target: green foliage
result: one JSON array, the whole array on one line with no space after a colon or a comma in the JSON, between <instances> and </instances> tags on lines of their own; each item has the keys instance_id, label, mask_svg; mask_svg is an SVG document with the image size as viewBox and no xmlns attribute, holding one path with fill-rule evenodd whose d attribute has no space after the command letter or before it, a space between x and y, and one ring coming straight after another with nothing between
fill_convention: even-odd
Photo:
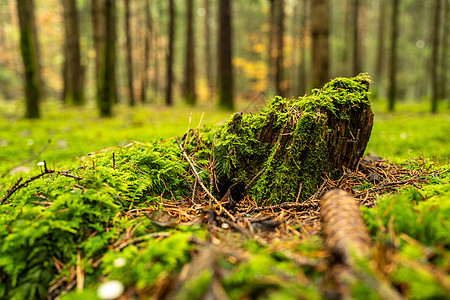
<instances>
[{"instance_id":1,"label":"green foliage","mask_svg":"<svg viewBox=\"0 0 450 300\"><path fill-rule=\"evenodd\" d=\"M0 173L39 151L52 134L53 140L49 148L38 159L48 161L49 168L60 169L73 166L76 161L74 157L108 146L128 145L106 149L80 159L70 174L83 178L79 180L54 173L43 176L17 192L1 205L0 222L0 299L45 298L50 285L72 278L79 252L87 290L64 295L63 299L97 299L95 291L101 278L120 280L126 288L147 290L179 273L184 265L190 262L195 246L189 241L192 235L203 238L207 231L200 227L165 228L144 217L130 218L127 212L132 209L158 207L159 199L182 199L191 195L185 180L192 183L193 178L174 140L130 144L126 139L147 140L160 136L165 138L186 132L188 119L182 110L164 110L155 114L144 111L119 111L118 119L104 120L92 119L93 111L78 109L76 121L69 121L75 113L47 104L47 119L33 122L11 118L15 107L5 107L0 123ZM400 194L380 198L376 208L361 208L375 242L385 246L394 243L398 251L397 267L386 276L411 299L445 298L445 290L433 272L445 273L448 268L450 197L448 168L428 179L432 183L419 190L407 190ZM316 95L295 100L276 97L267 108L258 114L250 114L234 120L236 128L210 126L190 134L182 143L195 162L205 183L210 174L208 168L213 147L217 174L228 174L237 166L243 167L243 173L235 174L234 180L248 180L265 153L275 156L275 150L252 139L252 134L268 124L266 116L273 112L275 128L279 129L292 118L287 107L301 106L304 111L297 125L288 131L294 133L292 145L282 153L312 153L301 167L306 171L297 177L289 176L296 168L297 154L291 155L290 164L279 164L269 159L266 164L267 169L252 196L264 195L272 181L281 185L292 177L303 184L304 194L316 191L316 186L308 181L308 176L320 171L321 141L311 145L303 142L318 136L323 125L311 126L319 117L315 109L332 109L328 92L322 91L326 97ZM237 242L246 252L245 259L237 262L221 256L218 261L223 271L221 284L231 298L318 299L323 271L312 267L299 267L285 251L316 261L323 261L323 244L319 235L290 245L284 241L262 246L254 240ZM183 292L187 299L201 297L209 286L215 274L209 269L193 279ZM440 137L444 132L446 117L438 116L432 122L426 117L413 121L422 127L431 126L443 132L427 132L436 140L436 153L447 153L446 140ZM373 298L373 289L362 279L352 285L353 295L363 298ZM0 177L0 197L18 179L18 175ZM395 120L375 119L375 126L395 134ZM285 192L275 189L273 197L295 196L299 186L286 186ZM391 145L395 153L403 151L406 141L398 138ZM361 275L372 276L367 261L358 264ZM26 178L37 174L36 160L26 166L31 169L31 175L21 174ZM373 148L380 156L385 145L373 141ZM235 153L252 158L244 164L236 159ZM410 162L409 168L422 168L418 163ZM358 94L354 93L349 101L358 101ZM54 264L58 261L64 263L61 270ZM224 114L216 113L213 118L222 119ZM201 115L197 110L194 119ZM125 241L131 244L120 247ZM426 133L420 133L422 140Z\"/></svg>"},{"instance_id":2,"label":"green foliage","mask_svg":"<svg viewBox=\"0 0 450 300\"><path fill-rule=\"evenodd\" d=\"M212 280L213 270L207 269L192 279L184 285L181 291L178 295L177 299L186 300L201 299L206 291L210 286Z\"/></svg>"},{"instance_id":3,"label":"green foliage","mask_svg":"<svg viewBox=\"0 0 450 300\"><path fill-rule=\"evenodd\" d=\"M432 185L427 187L421 192L414 189L410 189L400 194L389 197L384 197L378 202L376 215L380 217L382 224L387 227L390 221L393 222L396 232L403 232L414 238L419 240L428 245L439 244L450 245L450 221L448 217L450 214L450 187L447 185ZM378 224L374 221L375 214L371 209L363 208L364 215L371 231L377 233L379 229ZM421 194L425 192L425 196ZM430 197L424 199L423 197Z\"/></svg>"},{"instance_id":4,"label":"green foliage","mask_svg":"<svg viewBox=\"0 0 450 300\"><path fill-rule=\"evenodd\" d=\"M160 241L154 239L150 239L138 247L134 246L129 246L120 252L110 250L104 255L103 264L103 274L110 279L122 280L125 285L135 285L139 288L143 288L154 285L157 281L169 276L173 273L180 271L182 266L190 260L190 250L193 246L188 242L193 233L185 232L178 232ZM124 266L115 266L114 262L119 259L125 258L126 262Z\"/></svg>"},{"instance_id":5,"label":"green foliage","mask_svg":"<svg viewBox=\"0 0 450 300\"><path fill-rule=\"evenodd\" d=\"M374 152L379 156L393 160L397 162L402 162L418 155L436 160L444 164L448 163L450 155L450 145L449 141L450 129L450 121L449 114L434 115L419 113L404 113L399 113L394 116L380 113L375 113L375 119L372 134L366 149L369 152Z\"/></svg>"},{"instance_id":6,"label":"green foliage","mask_svg":"<svg viewBox=\"0 0 450 300\"><path fill-rule=\"evenodd\" d=\"M393 243L398 247L398 255L395 259L397 266L389 275L393 283L402 287L404 293L411 299L445 299L448 292L442 278L449 266L450 228L450 188L447 184L450 178L450 170L444 168L442 174L431 179L431 184L424 186L421 190L413 189L408 189L399 194L381 197L375 209L362 207L363 216L372 234L379 243L389 245Z\"/></svg>"},{"instance_id":7,"label":"green foliage","mask_svg":"<svg viewBox=\"0 0 450 300\"><path fill-rule=\"evenodd\" d=\"M233 267L231 275L223 280L224 287L229 293L231 299L240 299L244 298L259 299L322 299L316 287L312 283L306 284L299 281L304 275L301 269L295 267L294 263L278 252L270 252L264 249L259 248L259 250L255 251L250 259L239 264Z\"/></svg>"},{"instance_id":8,"label":"green foliage","mask_svg":"<svg viewBox=\"0 0 450 300\"><path fill-rule=\"evenodd\" d=\"M179 151L175 152L175 145L169 143L163 146L159 141L151 144L123 147L115 152L104 152L97 155L84 167L72 172L83 179L79 180L54 174L44 176L20 190L9 199L10 203L2 206L11 214L2 215L0 219L0 242L1 246L0 273L7 279L1 282L0 296L21 299L31 297L44 298L49 285L54 280L55 272L54 257L65 263L67 268L76 264L76 253L80 252L86 260L104 254L109 245L116 240L124 229L131 226L130 222L120 221L120 212L125 209L151 203L160 197L185 197L186 183L179 175L185 173L186 163L181 162ZM152 247L148 245L140 258L148 263L155 258L151 277L136 276L140 285L150 284L158 275L176 268L185 263L187 248L181 245L187 244L186 236L175 235ZM87 264L86 271L88 281L99 276L98 271L93 271ZM147 268L144 264L134 267L135 272L144 272ZM153 230L153 226L147 222L146 230ZM173 254L165 255L169 249L174 250ZM136 231L141 234L146 232Z\"/></svg>"}]
</instances>

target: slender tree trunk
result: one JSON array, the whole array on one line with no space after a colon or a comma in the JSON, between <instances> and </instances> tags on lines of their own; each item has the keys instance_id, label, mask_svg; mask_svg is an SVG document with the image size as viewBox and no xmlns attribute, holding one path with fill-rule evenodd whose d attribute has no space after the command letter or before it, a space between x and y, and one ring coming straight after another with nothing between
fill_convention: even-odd
<instances>
[{"instance_id":1,"label":"slender tree trunk","mask_svg":"<svg viewBox=\"0 0 450 300\"><path fill-rule=\"evenodd\" d=\"M61 93L61 101L66 104L67 104L67 89L69 85L69 81L68 76L69 78L68 69L68 42L67 37L64 42L63 50L64 60L62 64L62 75L63 85Z\"/></svg>"},{"instance_id":2,"label":"slender tree trunk","mask_svg":"<svg viewBox=\"0 0 450 300\"><path fill-rule=\"evenodd\" d=\"M131 26L130 23L130 0L124 0L125 12L124 18L125 20L126 47L126 62L128 82L129 98L129 106L135 106L134 83L133 69L132 48Z\"/></svg>"},{"instance_id":3,"label":"slender tree trunk","mask_svg":"<svg viewBox=\"0 0 450 300\"><path fill-rule=\"evenodd\" d=\"M233 77L232 60L232 39L231 16L231 0L220 0L219 5L219 21L220 25L218 45L218 62L219 60L218 69L218 83L219 105L220 108L230 110L234 109Z\"/></svg>"},{"instance_id":4,"label":"slender tree trunk","mask_svg":"<svg viewBox=\"0 0 450 300\"><path fill-rule=\"evenodd\" d=\"M164 76L159 74L164 74L165 70L162 70L163 67L161 62L166 58L166 54L161 54L160 43L160 22L157 21L155 16L155 20L153 24L153 34L152 38L153 46L153 61L154 65L153 70L154 71L153 78L153 82L154 100L158 99L161 93L165 93L162 90L163 83L165 79L160 78ZM156 16L162 14L161 8L156 3ZM166 6L164 4L164 12Z\"/></svg>"},{"instance_id":5,"label":"slender tree trunk","mask_svg":"<svg viewBox=\"0 0 450 300\"><path fill-rule=\"evenodd\" d=\"M154 72L154 79L153 83L154 97L156 99L158 99L160 92L160 86L161 86L159 73L160 75L160 57L159 40L158 42L159 35L158 28L156 25L156 21L155 24L153 32L153 46L154 52L153 50Z\"/></svg>"},{"instance_id":6,"label":"slender tree trunk","mask_svg":"<svg viewBox=\"0 0 450 300\"><path fill-rule=\"evenodd\" d=\"M102 117L108 117L112 116L112 109L113 103L116 103L116 83L115 68L116 52L115 48L116 36L116 11L115 0L105 0L104 5L104 37L105 37L100 65L98 87L98 103L100 115Z\"/></svg>"},{"instance_id":7,"label":"slender tree trunk","mask_svg":"<svg viewBox=\"0 0 450 300\"><path fill-rule=\"evenodd\" d=\"M353 14L353 47L352 70L352 75L355 76L360 73L362 68L361 65L361 59L360 44L361 46L360 38L361 40L360 31L359 15L360 11L360 0L353 0L352 6Z\"/></svg>"},{"instance_id":8,"label":"slender tree trunk","mask_svg":"<svg viewBox=\"0 0 450 300\"><path fill-rule=\"evenodd\" d=\"M103 33L104 35L104 17L102 9L104 0L91 0L91 15L93 31L93 37L95 54L95 78L98 83L100 72L100 63L101 61L104 38Z\"/></svg>"},{"instance_id":9,"label":"slender tree trunk","mask_svg":"<svg viewBox=\"0 0 450 300\"><path fill-rule=\"evenodd\" d=\"M378 27L377 56L375 70L375 83L378 97L380 97L381 91L383 73L383 69L385 58L385 47L386 17L385 19L386 13L386 0L380 0L379 8L378 23Z\"/></svg>"},{"instance_id":10,"label":"slender tree trunk","mask_svg":"<svg viewBox=\"0 0 450 300\"><path fill-rule=\"evenodd\" d=\"M329 80L329 44L328 40L329 36L329 13L330 9L329 4L329 0L314 0L311 4L311 20L312 48L312 85L317 88L322 86Z\"/></svg>"},{"instance_id":11,"label":"slender tree trunk","mask_svg":"<svg viewBox=\"0 0 450 300\"><path fill-rule=\"evenodd\" d=\"M84 69L81 62L81 53L79 39L80 41L80 25L78 12L75 0L63 0L64 12L65 38L65 46L64 78L64 95L65 103L73 104L78 106L84 104Z\"/></svg>"},{"instance_id":12,"label":"slender tree trunk","mask_svg":"<svg viewBox=\"0 0 450 300\"><path fill-rule=\"evenodd\" d=\"M345 15L344 16L344 45L343 50L340 57L341 61L340 66L341 72L343 76L350 76L351 70L350 62L352 51L352 16L351 18L352 12L352 0L345 0L343 5L345 6L344 11Z\"/></svg>"},{"instance_id":13,"label":"slender tree trunk","mask_svg":"<svg viewBox=\"0 0 450 300\"><path fill-rule=\"evenodd\" d=\"M25 87L26 109L25 118L39 118L40 114L39 109L39 105L41 93L39 70L39 59L37 51L37 44L36 27L34 15L34 4L33 0L17 0L17 9L19 18L20 32L20 47L24 68Z\"/></svg>"},{"instance_id":14,"label":"slender tree trunk","mask_svg":"<svg viewBox=\"0 0 450 300\"><path fill-rule=\"evenodd\" d=\"M186 42L185 81L184 86L186 103L190 105L196 105L195 79L195 42L194 33L193 4L193 0L187 0L187 11Z\"/></svg>"},{"instance_id":15,"label":"slender tree trunk","mask_svg":"<svg viewBox=\"0 0 450 300\"><path fill-rule=\"evenodd\" d=\"M307 12L308 0L302 0L301 12L299 18L301 23L300 27L301 35L301 42L299 54L299 59L298 82L297 95L299 96L304 95L307 91L307 77L306 73L307 73L306 50L306 39L307 29L306 27L308 14Z\"/></svg>"},{"instance_id":16,"label":"slender tree trunk","mask_svg":"<svg viewBox=\"0 0 450 300\"><path fill-rule=\"evenodd\" d=\"M207 81L208 89L208 96L212 94L213 86L213 77L211 49L211 43L210 38L211 40L210 25L210 20L212 20L212 17L210 15L212 11L210 9L210 0L204 0L205 16L204 20L204 24L205 32L204 30L205 48L205 58L206 62L205 67L205 72Z\"/></svg>"},{"instance_id":17,"label":"slender tree trunk","mask_svg":"<svg viewBox=\"0 0 450 300\"><path fill-rule=\"evenodd\" d=\"M169 28L168 37L169 41L167 59L167 66L166 64L167 71L166 94L166 105L171 106L173 103L173 98L172 94L173 86L173 67L174 49L173 45L174 41L175 19L174 6L174 0L169 0Z\"/></svg>"},{"instance_id":18,"label":"slender tree trunk","mask_svg":"<svg viewBox=\"0 0 450 300\"><path fill-rule=\"evenodd\" d=\"M285 97L285 89L283 85L283 72L284 74L283 61L284 56L283 53L284 25L284 0L276 0L276 23L275 27L277 51L276 52L276 71L275 76L277 96L278 95Z\"/></svg>"},{"instance_id":19,"label":"slender tree trunk","mask_svg":"<svg viewBox=\"0 0 450 300\"><path fill-rule=\"evenodd\" d=\"M269 41L268 49L269 55L268 59L269 79L269 91L274 87L276 88L276 82L275 78L276 70L276 51L275 36L276 4L275 0L270 0L270 4L269 27L270 25L269 34Z\"/></svg>"},{"instance_id":20,"label":"slender tree trunk","mask_svg":"<svg viewBox=\"0 0 450 300\"><path fill-rule=\"evenodd\" d=\"M389 66L389 78L388 101L389 105L388 108L390 112L394 111L395 107L396 94L397 90L396 82L397 64L397 50L398 28L399 6L400 0L392 0L391 23L390 49Z\"/></svg>"},{"instance_id":21,"label":"slender tree trunk","mask_svg":"<svg viewBox=\"0 0 450 300\"><path fill-rule=\"evenodd\" d=\"M2 24L0 27L0 51L2 51L5 43L5 26ZM3 10L0 10L0 19L2 23L6 21L7 18L3 12ZM0 58L0 62L3 62L3 60L4 59Z\"/></svg>"},{"instance_id":22,"label":"slender tree trunk","mask_svg":"<svg viewBox=\"0 0 450 300\"><path fill-rule=\"evenodd\" d=\"M449 39L450 31L450 0L444 0L443 17L444 15L443 24L442 44L441 59L441 74L440 95L441 99L448 99L448 82L447 84L448 60Z\"/></svg>"},{"instance_id":23,"label":"slender tree trunk","mask_svg":"<svg viewBox=\"0 0 450 300\"><path fill-rule=\"evenodd\" d=\"M146 26L144 46L144 68L142 76L141 85L141 103L146 103L146 97L148 82L148 77L150 58L150 51L152 35L153 31L152 29L152 25L150 5L150 0L145 0L145 18Z\"/></svg>"},{"instance_id":24,"label":"slender tree trunk","mask_svg":"<svg viewBox=\"0 0 450 300\"><path fill-rule=\"evenodd\" d=\"M441 0L434 0L435 3L433 15L431 19L435 22L433 23L432 36L432 42L431 65L430 63L431 71L431 88L432 92L431 103L431 113L437 113L439 93L439 69L438 65L439 53L439 33L441 9L442 9Z\"/></svg>"}]
</instances>

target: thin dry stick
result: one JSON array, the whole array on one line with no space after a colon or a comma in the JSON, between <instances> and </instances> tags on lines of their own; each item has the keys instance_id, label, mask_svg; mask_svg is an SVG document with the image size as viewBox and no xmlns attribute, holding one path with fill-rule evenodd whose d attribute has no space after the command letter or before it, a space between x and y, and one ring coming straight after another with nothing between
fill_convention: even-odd
<instances>
[{"instance_id":1,"label":"thin dry stick","mask_svg":"<svg viewBox=\"0 0 450 300\"><path fill-rule=\"evenodd\" d=\"M191 168L194 175L198 182L198 183L206 193L214 202L220 206L221 206L220 202L214 197L206 187L203 182L195 168L194 164L192 162L178 139L177 138L177 143L184 156L187 160ZM226 208L221 207L222 210L227 214L230 219L234 221L236 220L234 216L225 209Z\"/></svg>"},{"instance_id":2,"label":"thin dry stick","mask_svg":"<svg viewBox=\"0 0 450 300\"><path fill-rule=\"evenodd\" d=\"M245 189L245 191L247 191L252 188L252 187L254 183L263 173L266 169L266 167L265 167L259 171L251 180L246 186Z\"/></svg>"},{"instance_id":3,"label":"thin dry stick","mask_svg":"<svg viewBox=\"0 0 450 300\"><path fill-rule=\"evenodd\" d=\"M77 291L83 291L84 289L84 282L85 280L84 275L84 271L81 266L82 262L81 252L78 249L77 254L77 264L76 268L77 280Z\"/></svg>"},{"instance_id":4,"label":"thin dry stick","mask_svg":"<svg viewBox=\"0 0 450 300\"><path fill-rule=\"evenodd\" d=\"M74 175L69 174L65 172L56 171L51 169L48 169L45 160L44 163L44 170L42 173L32 177L27 180L21 184L19 184L23 178L19 178L7 192L2 199L1 198L0 204L2 204L14 193L18 190L24 187L25 187L31 182L47 174L51 174L55 173L61 175L79 180L83 179L82 178Z\"/></svg>"},{"instance_id":5,"label":"thin dry stick","mask_svg":"<svg viewBox=\"0 0 450 300\"><path fill-rule=\"evenodd\" d=\"M189 118L188 129L186 135L185 141L184 142L184 146L186 146L186 143L188 139L190 130L192 129L190 129L192 118L192 113L191 111Z\"/></svg>"}]
</instances>

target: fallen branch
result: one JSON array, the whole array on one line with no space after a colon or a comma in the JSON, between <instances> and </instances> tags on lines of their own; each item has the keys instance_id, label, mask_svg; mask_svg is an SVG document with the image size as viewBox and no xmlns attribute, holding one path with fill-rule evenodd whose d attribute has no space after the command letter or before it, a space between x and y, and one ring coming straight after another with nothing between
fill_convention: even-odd
<instances>
[{"instance_id":1,"label":"fallen branch","mask_svg":"<svg viewBox=\"0 0 450 300\"><path fill-rule=\"evenodd\" d=\"M82 178L74 175L68 174L67 171L65 172L48 169L47 168L46 162L44 160L44 170L39 174L30 178L24 182L20 184L24 177L20 177L7 192L3 197L0 202L0 204L2 204L17 191L22 188L27 186L27 185L33 181L38 179L43 176L47 174L51 174L56 173L56 174L79 180L83 179Z\"/></svg>"},{"instance_id":2,"label":"fallen branch","mask_svg":"<svg viewBox=\"0 0 450 300\"><path fill-rule=\"evenodd\" d=\"M176 141L178 145L184 156L188 162L195 177L198 182L198 183L206 193L216 204L220 206L221 210L223 210L231 220L235 221L236 220L234 216L227 210L223 207L219 201L214 197L206 187L203 182L198 173L194 165L181 144L178 138Z\"/></svg>"}]
</instances>

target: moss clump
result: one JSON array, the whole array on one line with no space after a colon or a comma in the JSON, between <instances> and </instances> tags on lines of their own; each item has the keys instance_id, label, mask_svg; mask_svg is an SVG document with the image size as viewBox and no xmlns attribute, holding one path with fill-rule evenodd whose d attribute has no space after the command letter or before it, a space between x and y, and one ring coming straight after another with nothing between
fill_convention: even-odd
<instances>
[{"instance_id":1,"label":"moss clump","mask_svg":"<svg viewBox=\"0 0 450 300\"><path fill-rule=\"evenodd\" d=\"M345 159L340 165L327 162L333 147L349 148L345 145L334 145L329 137L353 135L349 130L343 130L339 127L354 127L358 130L361 115L370 110L368 95L368 86L371 80L368 74L361 74L353 78L337 78L328 83L321 89L314 89L309 96L296 99L285 99L277 97L264 109L257 114L235 114L218 132L214 154L216 170L222 185L226 187L231 182L250 182L252 178L262 170L262 174L250 192L259 203L275 203L298 200L305 200L315 192L320 184L320 178L324 171L331 171L345 165ZM350 117L355 116L356 121Z\"/></svg>"}]
</instances>

